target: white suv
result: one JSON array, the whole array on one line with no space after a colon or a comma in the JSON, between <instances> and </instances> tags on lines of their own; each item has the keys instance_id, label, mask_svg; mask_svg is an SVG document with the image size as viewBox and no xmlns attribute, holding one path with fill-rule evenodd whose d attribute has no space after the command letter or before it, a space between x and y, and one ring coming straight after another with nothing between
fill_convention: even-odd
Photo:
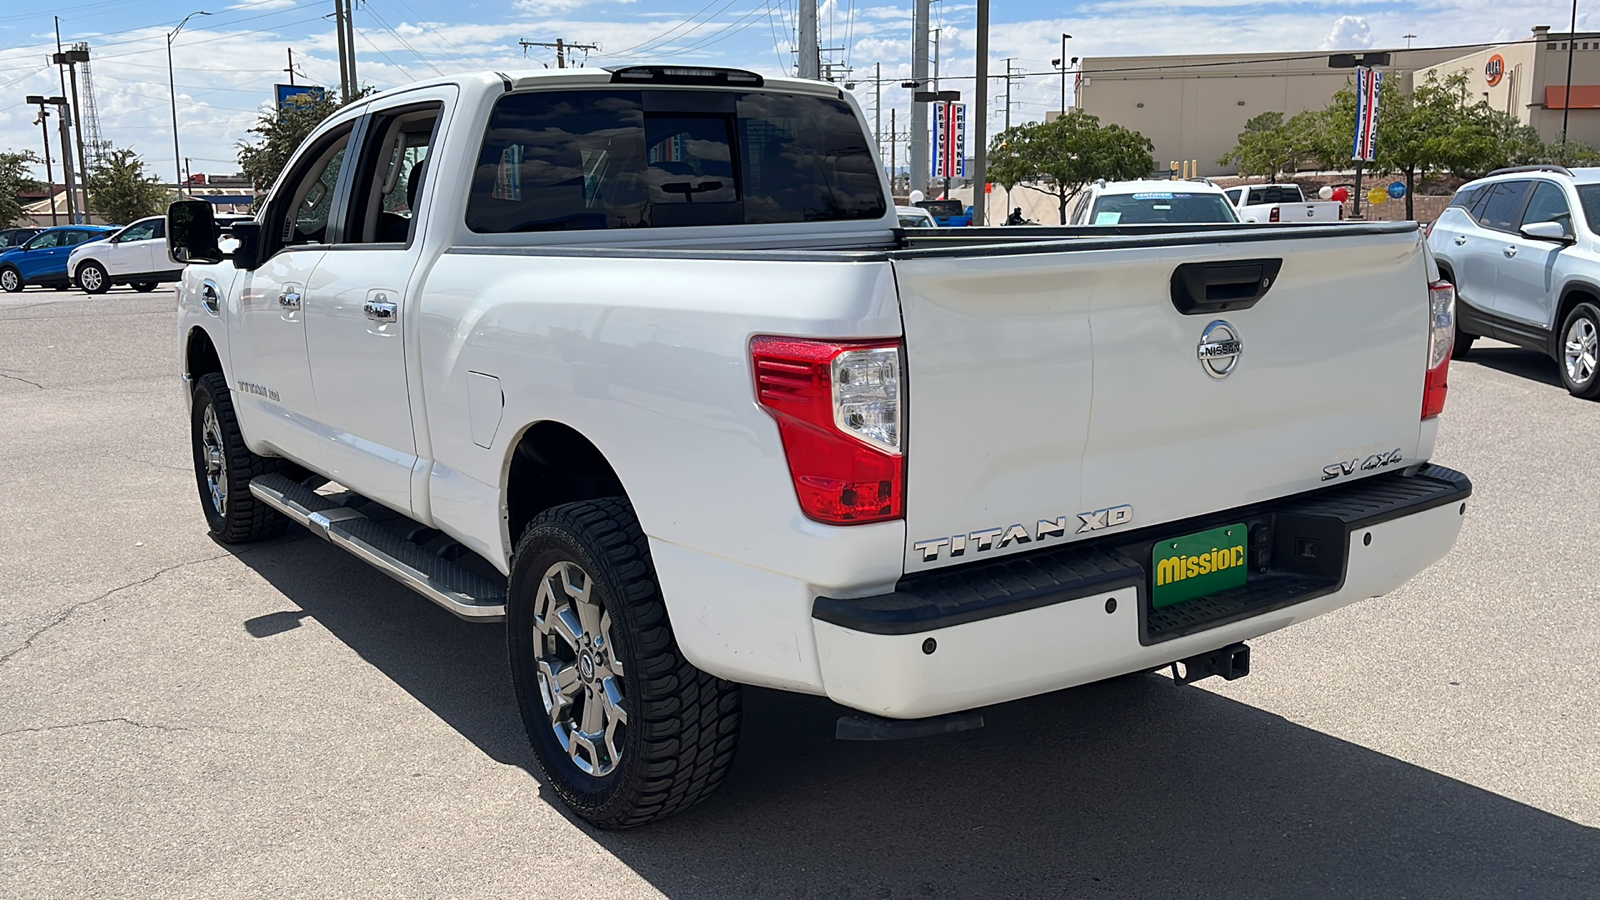
<instances>
[{"instance_id":1,"label":"white suv","mask_svg":"<svg viewBox=\"0 0 1600 900\"><path fill-rule=\"evenodd\" d=\"M1457 358L1465 354L1476 337L1486 336L1543 352L1557 360L1564 384L1574 396L1600 400L1600 379L1597 375L1597 340L1600 336L1600 168L1570 168L1548 165L1503 169L1461 187L1429 232L1429 244L1443 276L1457 287Z\"/></svg>"},{"instance_id":2,"label":"white suv","mask_svg":"<svg viewBox=\"0 0 1600 900\"><path fill-rule=\"evenodd\" d=\"M1086 186L1074 206L1067 224L1098 226L1173 224L1237 223L1239 219L1225 193L1208 181L1141 180L1117 182L1102 181Z\"/></svg>"},{"instance_id":3,"label":"white suv","mask_svg":"<svg viewBox=\"0 0 1600 900\"><path fill-rule=\"evenodd\" d=\"M139 291L146 292L154 290L159 283L179 281L182 268L173 263L168 254L165 216L153 216L136 221L117 232L106 240L83 244L69 258L67 270L76 284L84 291L91 294L104 293L116 284L129 284Z\"/></svg>"}]
</instances>

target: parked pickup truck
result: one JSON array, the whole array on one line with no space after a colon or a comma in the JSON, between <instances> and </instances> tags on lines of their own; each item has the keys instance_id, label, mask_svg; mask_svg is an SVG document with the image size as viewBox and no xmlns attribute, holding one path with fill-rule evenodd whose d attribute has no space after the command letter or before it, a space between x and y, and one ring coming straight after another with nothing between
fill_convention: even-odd
<instances>
[{"instance_id":1,"label":"parked pickup truck","mask_svg":"<svg viewBox=\"0 0 1600 900\"><path fill-rule=\"evenodd\" d=\"M1248 223L1321 223L1343 220L1343 204L1336 201L1306 201L1299 184L1275 184L1271 185L1247 185L1227 189L1225 192L1241 221Z\"/></svg>"},{"instance_id":2,"label":"parked pickup truck","mask_svg":"<svg viewBox=\"0 0 1600 900\"><path fill-rule=\"evenodd\" d=\"M183 271L178 338L201 508L221 543L264 540L296 522L468 621L505 623L514 694L545 782L582 817L605 828L641 824L698 802L721 782L736 753L743 684L826 696L851 709L838 734L865 739L975 726L984 706L1170 664L1181 680L1248 670L1247 640L1393 589L1445 554L1458 536L1470 482L1431 461L1454 330L1452 288L1439 280L1414 223L1256 229L1233 225L939 230L900 229L862 112L837 86L730 70L648 66L438 79L360 99L312 132L225 257L206 203L180 201L169 213L169 239Z\"/></svg>"}]
</instances>

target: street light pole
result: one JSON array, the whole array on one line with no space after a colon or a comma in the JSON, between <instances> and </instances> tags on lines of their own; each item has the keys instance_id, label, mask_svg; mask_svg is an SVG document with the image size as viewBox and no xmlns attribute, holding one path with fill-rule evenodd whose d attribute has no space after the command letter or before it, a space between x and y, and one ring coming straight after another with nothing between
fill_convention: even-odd
<instances>
[{"instance_id":1,"label":"street light pole","mask_svg":"<svg viewBox=\"0 0 1600 900\"><path fill-rule=\"evenodd\" d=\"M1066 80L1068 66L1067 45L1067 41L1071 38L1070 34L1062 33L1062 46L1060 62L1061 68L1061 84L1060 115L1065 116Z\"/></svg>"},{"instance_id":2,"label":"street light pole","mask_svg":"<svg viewBox=\"0 0 1600 900\"><path fill-rule=\"evenodd\" d=\"M175 29L168 33L166 39L169 74L175 165L175 184L179 196L184 195L183 173L182 168L183 162L179 145L178 123L176 105L175 83L172 54L172 42L190 19L197 15L210 16L210 12L196 11L184 17Z\"/></svg>"},{"instance_id":3,"label":"street light pole","mask_svg":"<svg viewBox=\"0 0 1600 900\"><path fill-rule=\"evenodd\" d=\"M1567 68L1563 107L1561 164L1566 164L1568 157L1568 121L1572 98L1571 94L1573 61L1573 49L1575 49L1577 0L1573 0L1571 24L1569 30Z\"/></svg>"}]
</instances>

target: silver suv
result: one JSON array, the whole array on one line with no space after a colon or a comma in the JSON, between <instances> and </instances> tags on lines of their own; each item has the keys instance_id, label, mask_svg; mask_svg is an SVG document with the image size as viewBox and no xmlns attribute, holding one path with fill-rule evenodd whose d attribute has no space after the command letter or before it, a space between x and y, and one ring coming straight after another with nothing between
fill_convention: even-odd
<instances>
[{"instance_id":1,"label":"silver suv","mask_svg":"<svg viewBox=\"0 0 1600 900\"><path fill-rule=\"evenodd\" d=\"M1430 228L1428 241L1443 276L1457 288L1457 332L1454 356L1465 356L1477 336L1486 336L1545 353L1557 360L1563 381L1572 395L1600 400L1600 379L1597 375L1597 343L1600 339L1600 168L1569 169L1558 166L1530 166L1499 170L1461 187L1446 210Z\"/></svg>"}]
</instances>

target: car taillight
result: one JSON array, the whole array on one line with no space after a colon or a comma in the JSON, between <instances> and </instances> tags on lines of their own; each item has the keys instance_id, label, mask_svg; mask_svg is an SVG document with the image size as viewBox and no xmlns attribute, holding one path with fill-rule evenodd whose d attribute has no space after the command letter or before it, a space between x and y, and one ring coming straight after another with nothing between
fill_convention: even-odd
<instances>
[{"instance_id":1,"label":"car taillight","mask_svg":"<svg viewBox=\"0 0 1600 900\"><path fill-rule=\"evenodd\" d=\"M1274 206L1271 210L1269 216L1269 222L1274 222L1272 223L1280 222L1281 218L1280 207Z\"/></svg>"},{"instance_id":2,"label":"car taillight","mask_svg":"<svg viewBox=\"0 0 1600 900\"><path fill-rule=\"evenodd\" d=\"M794 487L803 512L811 519L828 524L849 525L898 518L903 514L904 490L902 346L899 341L846 342L758 336L750 343L759 404L777 420Z\"/></svg>"},{"instance_id":3,"label":"car taillight","mask_svg":"<svg viewBox=\"0 0 1600 900\"><path fill-rule=\"evenodd\" d=\"M1430 238L1436 222L1436 220L1427 223L1424 228L1425 239Z\"/></svg>"},{"instance_id":4,"label":"car taillight","mask_svg":"<svg viewBox=\"0 0 1600 900\"><path fill-rule=\"evenodd\" d=\"M1438 416L1444 408L1447 391L1447 373L1455 335L1455 288L1451 283L1441 280L1429 284L1429 351L1421 418L1426 419Z\"/></svg>"}]
</instances>

